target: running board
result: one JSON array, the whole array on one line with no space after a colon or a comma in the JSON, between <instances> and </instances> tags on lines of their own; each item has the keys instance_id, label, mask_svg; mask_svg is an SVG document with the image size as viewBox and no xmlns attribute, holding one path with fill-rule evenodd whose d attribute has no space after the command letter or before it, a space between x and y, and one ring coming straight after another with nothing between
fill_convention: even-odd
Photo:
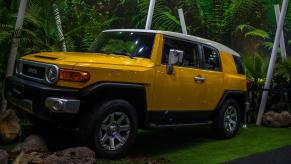
<instances>
[{"instance_id":1,"label":"running board","mask_svg":"<svg viewBox=\"0 0 291 164\"><path fill-rule=\"evenodd\" d=\"M199 126L206 125L210 125L214 122L212 121L207 121L209 122L201 123L196 123L180 124L162 124L158 125L153 123L150 123L150 128L173 128L188 127Z\"/></svg>"}]
</instances>

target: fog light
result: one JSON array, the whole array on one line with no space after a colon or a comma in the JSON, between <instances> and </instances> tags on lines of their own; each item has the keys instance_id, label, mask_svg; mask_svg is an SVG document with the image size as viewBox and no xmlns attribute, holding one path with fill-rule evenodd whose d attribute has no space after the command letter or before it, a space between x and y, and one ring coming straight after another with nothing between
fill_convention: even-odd
<instances>
[{"instance_id":1,"label":"fog light","mask_svg":"<svg viewBox=\"0 0 291 164\"><path fill-rule=\"evenodd\" d=\"M45 101L45 107L51 111L57 113L77 113L79 112L80 104L80 100L74 99L66 99L62 98L48 97Z\"/></svg>"},{"instance_id":2,"label":"fog light","mask_svg":"<svg viewBox=\"0 0 291 164\"><path fill-rule=\"evenodd\" d=\"M55 101L51 108L53 109L51 110L57 111L61 111L63 109L64 105L64 103L60 100L56 100L58 101Z\"/></svg>"}]
</instances>

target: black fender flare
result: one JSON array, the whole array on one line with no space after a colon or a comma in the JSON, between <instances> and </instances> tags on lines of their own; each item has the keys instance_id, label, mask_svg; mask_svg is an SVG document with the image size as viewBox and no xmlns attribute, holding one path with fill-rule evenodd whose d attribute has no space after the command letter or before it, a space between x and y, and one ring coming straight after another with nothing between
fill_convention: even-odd
<instances>
[{"instance_id":1,"label":"black fender flare","mask_svg":"<svg viewBox=\"0 0 291 164\"><path fill-rule=\"evenodd\" d=\"M82 97L83 102L90 105L99 101L106 101L112 99L123 99L127 101L133 105L135 109L138 116L139 128L144 128L145 130L148 126L147 100L147 95L145 86L142 84L123 83L107 82L101 82L94 84L81 90L80 91L80 97Z\"/></svg>"},{"instance_id":2,"label":"black fender flare","mask_svg":"<svg viewBox=\"0 0 291 164\"><path fill-rule=\"evenodd\" d=\"M247 99L247 91L240 91L229 90L225 91L222 97L217 105L215 110L216 112L219 111L223 104L225 100L229 99L227 98L232 98L236 100L239 104L241 112L242 120L244 116L243 112L244 114L245 110L245 103Z\"/></svg>"}]
</instances>

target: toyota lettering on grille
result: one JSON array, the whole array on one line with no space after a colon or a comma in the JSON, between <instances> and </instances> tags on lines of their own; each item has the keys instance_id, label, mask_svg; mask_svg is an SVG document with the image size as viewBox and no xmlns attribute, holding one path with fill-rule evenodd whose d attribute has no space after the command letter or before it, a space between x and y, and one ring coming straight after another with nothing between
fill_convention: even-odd
<instances>
[{"instance_id":1,"label":"toyota lettering on grille","mask_svg":"<svg viewBox=\"0 0 291 164\"><path fill-rule=\"evenodd\" d=\"M45 75L45 68L43 67L41 67L29 65L24 64L23 67L22 73L26 76L29 76L35 78L44 79Z\"/></svg>"},{"instance_id":2,"label":"toyota lettering on grille","mask_svg":"<svg viewBox=\"0 0 291 164\"><path fill-rule=\"evenodd\" d=\"M38 70L35 68L27 68L27 72L33 74L38 75Z\"/></svg>"}]
</instances>

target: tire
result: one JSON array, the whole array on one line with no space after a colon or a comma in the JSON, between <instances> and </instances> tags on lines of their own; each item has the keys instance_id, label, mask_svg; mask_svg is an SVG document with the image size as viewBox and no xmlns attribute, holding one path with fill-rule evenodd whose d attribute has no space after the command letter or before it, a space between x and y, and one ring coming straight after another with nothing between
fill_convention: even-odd
<instances>
[{"instance_id":1,"label":"tire","mask_svg":"<svg viewBox=\"0 0 291 164\"><path fill-rule=\"evenodd\" d=\"M84 116L81 121L79 129L80 129L80 135L81 143L95 150L96 154L102 157L107 158L119 158L124 156L127 152L134 142L136 136L137 130L137 117L134 108L131 104L126 101L122 100L111 100L100 105Z\"/></svg>"},{"instance_id":2,"label":"tire","mask_svg":"<svg viewBox=\"0 0 291 164\"><path fill-rule=\"evenodd\" d=\"M223 104L222 106L218 112L215 117L214 124L214 137L220 139L226 139L234 137L237 133L240 127L241 113L241 111L237 101L233 99L227 99Z\"/></svg>"}]
</instances>

